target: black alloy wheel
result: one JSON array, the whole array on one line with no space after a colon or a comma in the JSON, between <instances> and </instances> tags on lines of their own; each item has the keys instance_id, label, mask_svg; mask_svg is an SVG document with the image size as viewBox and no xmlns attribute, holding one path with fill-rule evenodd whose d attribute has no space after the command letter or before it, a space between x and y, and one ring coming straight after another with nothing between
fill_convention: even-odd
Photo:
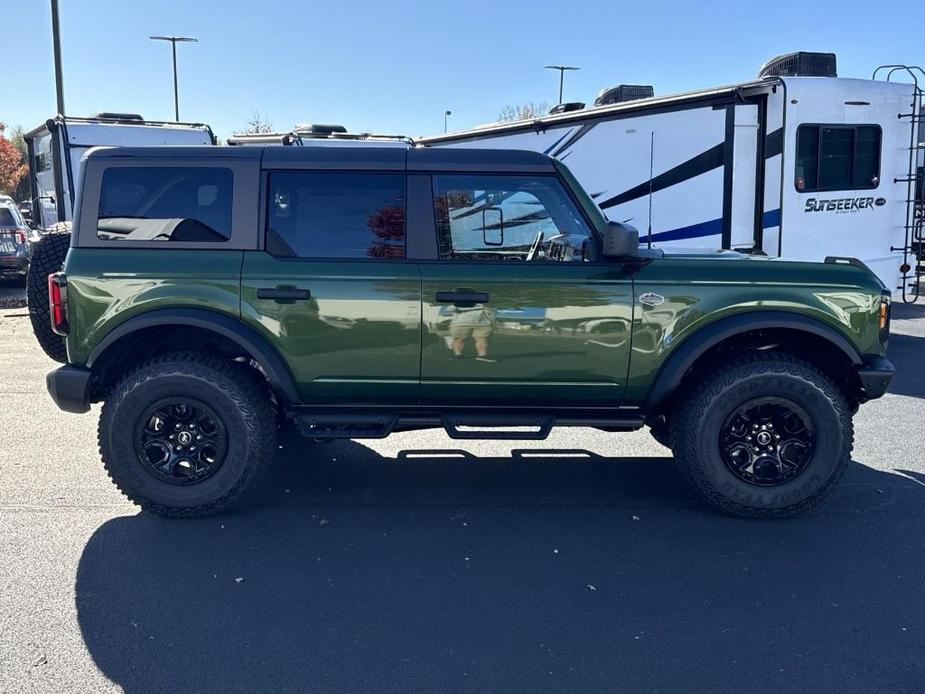
<instances>
[{"instance_id":1,"label":"black alloy wheel","mask_svg":"<svg viewBox=\"0 0 925 694\"><path fill-rule=\"evenodd\" d=\"M751 399L736 409L726 420L720 431L720 445L724 463L735 476L750 484L767 487L781 485L795 478L804 471L812 459L816 445L816 437L812 420L803 408L788 399L777 397Z\"/></svg>"},{"instance_id":2,"label":"black alloy wheel","mask_svg":"<svg viewBox=\"0 0 925 694\"><path fill-rule=\"evenodd\" d=\"M159 479L171 484L186 485L199 483L211 476L221 467L226 455L228 444L226 429L216 412L200 401L190 398L174 397L160 400L146 409L137 422L135 430L135 448L140 461L146 470Z\"/></svg>"}]
</instances>

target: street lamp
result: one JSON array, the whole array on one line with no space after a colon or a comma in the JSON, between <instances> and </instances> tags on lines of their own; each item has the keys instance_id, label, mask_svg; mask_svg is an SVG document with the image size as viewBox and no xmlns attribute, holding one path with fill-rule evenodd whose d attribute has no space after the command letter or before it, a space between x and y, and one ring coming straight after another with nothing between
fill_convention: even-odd
<instances>
[{"instance_id":1,"label":"street lamp","mask_svg":"<svg viewBox=\"0 0 925 694\"><path fill-rule=\"evenodd\" d=\"M559 95L558 104L563 103L563 95L564 73L566 71L573 71L581 69L579 67L563 65L547 65L544 69L558 70L560 74Z\"/></svg>"},{"instance_id":2,"label":"street lamp","mask_svg":"<svg viewBox=\"0 0 925 694\"><path fill-rule=\"evenodd\" d=\"M444 115L444 133L448 132L447 131L448 123L448 117L452 115L452 111L450 110L445 110Z\"/></svg>"},{"instance_id":3,"label":"street lamp","mask_svg":"<svg viewBox=\"0 0 925 694\"><path fill-rule=\"evenodd\" d=\"M51 0L52 31L53 35L53 48L56 90L57 110L58 115L64 116L63 74L62 68L58 0Z\"/></svg>"},{"instance_id":4,"label":"street lamp","mask_svg":"<svg viewBox=\"0 0 925 694\"><path fill-rule=\"evenodd\" d=\"M197 38L177 36L148 36L153 40L171 41L172 49L173 71L174 91L175 113L175 121L179 122L178 92L177 69L176 46L176 42L198 42Z\"/></svg>"}]
</instances>

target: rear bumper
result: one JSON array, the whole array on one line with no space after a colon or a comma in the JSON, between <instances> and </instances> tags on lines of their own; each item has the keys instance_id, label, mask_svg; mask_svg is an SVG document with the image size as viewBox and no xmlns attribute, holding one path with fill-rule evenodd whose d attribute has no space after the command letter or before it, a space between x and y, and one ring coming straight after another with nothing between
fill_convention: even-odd
<instances>
[{"instance_id":1,"label":"rear bumper","mask_svg":"<svg viewBox=\"0 0 925 694\"><path fill-rule=\"evenodd\" d=\"M90 410L89 395L89 384L91 373L89 369L69 365L65 365L47 374L46 383L49 394L55 403L61 410L72 413L84 413Z\"/></svg>"},{"instance_id":2,"label":"rear bumper","mask_svg":"<svg viewBox=\"0 0 925 694\"><path fill-rule=\"evenodd\" d=\"M4 275L15 274L19 275L27 273L29 265L29 258L20 254L15 256L0 256L0 275Z\"/></svg>"},{"instance_id":3,"label":"rear bumper","mask_svg":"<svg viewBox=\"0 0 925 694\"><path fill-rule=\"evenodd\" d=\"M883 396L889 387L895 373L895 367L889 360L882 356L868 357L857 373L863 389L865 400L875 399Z\"/></svg>"}]
</instances>

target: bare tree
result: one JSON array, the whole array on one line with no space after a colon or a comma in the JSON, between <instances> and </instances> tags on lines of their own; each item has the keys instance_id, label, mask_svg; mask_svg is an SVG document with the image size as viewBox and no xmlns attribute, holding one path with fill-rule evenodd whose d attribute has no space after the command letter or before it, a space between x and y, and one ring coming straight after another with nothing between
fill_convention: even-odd
<instances>
[{"instance_id":1,"label":"bare tree","mask_svg":"<svg viewBox=\"0 0 925 694\"><path fill-rule=\"evenodd\" d=\"M498 120L501 122L509 122L513 121L535 119L547 115L549 108L549 104L545 100L537 103L532 102L516 105L506 105L499 114Z\"/></svg>"},{"instance_id":2,"label":"bare tree","mask_svg":"<svg viewBox=\"0 0 925 694\"><path fill-rule=\"evenodd\" d=\"M263 118L259 110L253 109L251 117L247 122L247 126L244 131L245 134L257 134L273 132L272 122Z\"/></svg>"}]
</instances>

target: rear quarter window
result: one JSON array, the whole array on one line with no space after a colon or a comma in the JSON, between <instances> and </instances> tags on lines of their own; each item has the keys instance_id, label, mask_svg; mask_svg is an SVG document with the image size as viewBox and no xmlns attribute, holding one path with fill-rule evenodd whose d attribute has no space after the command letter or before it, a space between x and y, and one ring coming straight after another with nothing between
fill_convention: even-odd
<instances>
[{"instance_id":1,"label":"rear quarter window","mask_svg":"<svg viewBox=\"0 0 925 694\"><path fill-rule=\"evenodd\" d=\"M15 227L19 225L17 220L11 209L4 207L0 207L0 227Z\"/></svg>"},{"instance_id":2,"label":"rear quarter window","mask_svg":"<svg viewBox=\"0 0 925 694\"><path fill-rule=\"evenodd\" d=\"M97 223L97 239L115 241L222 243L232 236L233 176L231 169L218 167L112 167L104 170L102 178Z\"/></svg>"}]
</instances>

